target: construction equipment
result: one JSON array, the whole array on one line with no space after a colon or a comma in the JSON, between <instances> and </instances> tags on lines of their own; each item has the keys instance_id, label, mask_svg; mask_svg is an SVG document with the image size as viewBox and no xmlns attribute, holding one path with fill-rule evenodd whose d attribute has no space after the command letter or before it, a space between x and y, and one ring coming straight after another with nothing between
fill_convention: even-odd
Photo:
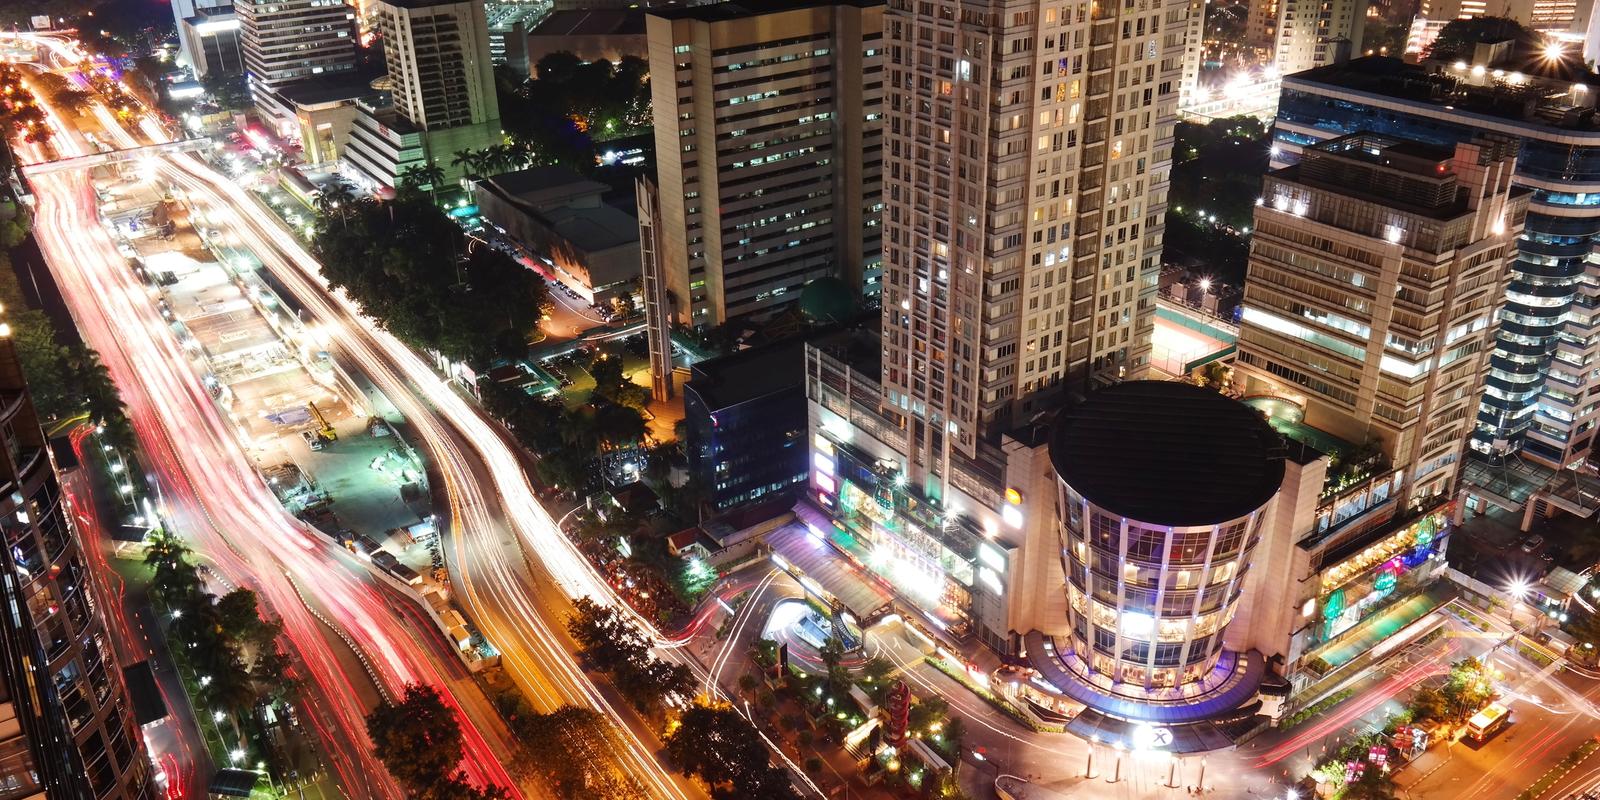
<instances>
[{"instance_id":1,"label":"construction equipment","mask_svg":"<svg viewBox=\"0 0 1600 800\"><path fill-rule=\"evenodd\" d=\"M312 417L315 421L318 427L316 432L318 437L327 442L331 442L336 441L338 437L336 431L326 419L317 407L314 402L310 402L306 405Z\"/></svg>"}]
</instances>

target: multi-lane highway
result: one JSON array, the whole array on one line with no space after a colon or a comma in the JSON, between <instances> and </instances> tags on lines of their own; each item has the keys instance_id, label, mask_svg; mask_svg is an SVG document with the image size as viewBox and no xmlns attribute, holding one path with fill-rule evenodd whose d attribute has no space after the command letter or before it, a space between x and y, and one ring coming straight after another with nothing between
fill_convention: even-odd
<instances>
[{"instance_id":1,"label":"multi-lane highway","mask_svg":"<svg viewBox=\"0 0 1600 800\"><path fill-rule=\"evenodd\" d=\"M404 684L417 682L446 687L454 656L418 638L414 626L395 616L383 594L368 579L339 564L331 546L287 513L255 472L200 380L194 366L158 313L151 292L133 274L98 220L96 191L83 173L59 172L33 178L38 241L84 339L100 352L123 395L148 462L165 496L164 514L216 571L235 584L254 587L271 613L283 618L286 635L309 689L305 696L308 715L346 792L356 797L398 797L402 794L372 754L355 683L369 678L347 675L307 601L339 625L366 655L385 690L396 695ZM473 782L517 788L502 766L510 747L500 736L492 744L479 730L493 724L482 710L470 715L458 704L468 752L462 765ZM55 145L64 156L85 152L78 133L53 115L59 128ZM37 147L22 151L24 160L43 158Z\"/></svg>"},{"instance_id":2,"label":"multi-lane highway","mask_svg":"<svg viewBox=\"0 0 1600 800\"><path fill-rule=\"evenodd\" d=\"M439 377L426 362L364 318L344 296L326 289L317 263L295 237L277 225L251 195L195 157L169 156L156 164L160 178L182 191L190 203L202 206L292 292L331 336L336 354L381 389L420 434L444 481L449 507L452 579L470 615L501 655L502 662L536 707L546 711L567 703L596 707L618 724L628 748L618 756L650 796L684 798L702 795L701 789L663 767L656 754L659 744L650 725L589 678L578 665L564 627L573 597L588 596L616 603L616 599L536 500L516 448L502 431ZM149 115L139 120L144 142L121 130L102 107L95 111L119 147L166 141L167 133ZM238 473L235 481L265 493L255 476ZM172 363L194 385L194 374L174 351ZM136 316L140 311L126 308L100 311L107 317ZM78 208L81 219L93 220L92 203L87 198ZM373 643L377 652L398 652L393 640ZM205 550L229 546L226 539L202 543ZM232 442L227 460L243 459ZM204 497L215 488L202 484L194 488ZM41 184L58 178L41 175Z\"/></svg>"}]
</instances>

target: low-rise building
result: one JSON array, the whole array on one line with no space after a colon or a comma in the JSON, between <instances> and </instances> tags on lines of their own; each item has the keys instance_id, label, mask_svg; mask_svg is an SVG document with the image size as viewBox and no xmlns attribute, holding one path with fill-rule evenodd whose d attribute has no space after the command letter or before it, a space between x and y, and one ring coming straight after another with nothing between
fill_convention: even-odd
<instances>
[{"instance_id":1,"label":"low-rise building","mask_svg":"<svg viewBox=\"0 0 1600 800\"><path fill-rule=\"evenodd\" d=\"M619 61L627 55L643 59L648 58L645 12L636 8L556 11L547 16L526 35L526 61L531 71L544 56L557 52L569 52L584 61Z\"/></svg>"},{"instance_id":2,"label":"low-rise building","mask_svg":"<svg viewBox=\"0 0 1600 800\"><path fill-rule=\"evenodd\" d=\"M305 162L313 166L336 163L342 155L360 111L358 101L364 99L377 103L383 103L383 93L360 81L332 81L327 83L305 82L284 87L277 93L293 110Z\"/></svg>"},{"instance_id":3,"label":"low-rise building","mask_svg":"<svg viewBox=\"0 0 1600 800\"><path fill-rule=\"evenodd\" d=\"M805 481L809 451L806 441L806 405L804 383L804 342L791 340L696 363L684 391L687 451L690 472L708 492L711 506L716 513L744 504L763 500Z\"/></svg>"},{"instance_id":4,"label":"low-rise building","mask_svg":"<svg viewBox=\"0 0 1600 800\"><path fill-rule=\"evenodd\" d=\"M536 167L476 181L473 195L482 217L525 245L562 282L592 304L628 297L641 273L638 222L631 214L602 200L611 188L562 167Z\"/></svg>"}]
</instances>

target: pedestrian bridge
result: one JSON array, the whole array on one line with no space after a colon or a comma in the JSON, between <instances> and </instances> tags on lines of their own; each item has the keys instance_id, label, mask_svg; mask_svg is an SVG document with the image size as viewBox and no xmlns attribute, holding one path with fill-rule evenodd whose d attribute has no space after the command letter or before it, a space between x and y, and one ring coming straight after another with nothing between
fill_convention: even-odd
<instances>
[{"instance_id":1,"label":"pedestrian bridge","mask_svg":"<svg viewBox=\"0 0 1600 800\"><path fill-rule=\"evenodd\" d=\"M179 152L209 148L213 140L207 136L151 145L118 149L97 153L24 166L22 170L24 175L30 176L77 169L85 169L108 164L152 158Z\"/></svg>"}]
</instances>

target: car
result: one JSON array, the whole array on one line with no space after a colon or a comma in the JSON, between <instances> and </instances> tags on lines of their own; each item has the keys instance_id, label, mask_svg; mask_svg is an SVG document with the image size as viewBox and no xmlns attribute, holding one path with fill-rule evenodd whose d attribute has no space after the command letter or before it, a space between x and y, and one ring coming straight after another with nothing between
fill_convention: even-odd
<instances>
[{"instance_id":1,"label":"car","mask_svg":"<svg viewBox=\"0 0 1600 800\"><path fill-rule=\"evenodd\" d=\"M1533 553L1539 549L1544 543L1544 537L1537 534L1523 541L1521 548L1524 553Z\"/></svg>"}]
</instances>

